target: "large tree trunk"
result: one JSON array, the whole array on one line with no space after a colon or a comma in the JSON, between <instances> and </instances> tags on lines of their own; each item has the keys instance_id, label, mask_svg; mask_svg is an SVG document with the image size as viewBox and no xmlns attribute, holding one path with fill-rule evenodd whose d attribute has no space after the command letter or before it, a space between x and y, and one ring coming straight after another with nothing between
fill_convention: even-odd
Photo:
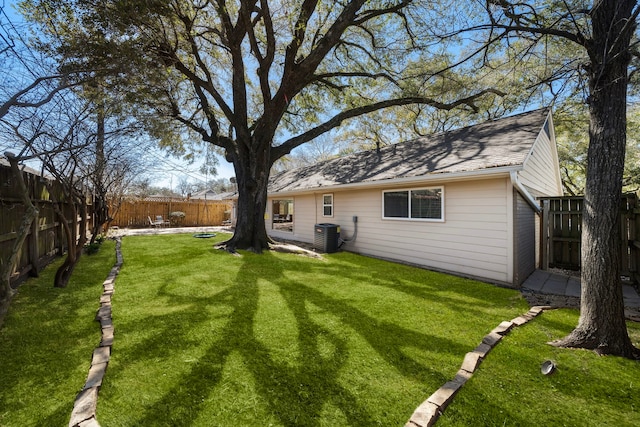
<instances>
[{"instance_id":1,"label":"large tree trunk","mask_svg":"<svg viewBox=\"0 0 640 427\"><path fill-rule=\"evenodd\" d=\"M267 188L271 164L270 158L270 142L264 141L260 143L261 149L255 150L250 148L250 144L239 143L237 152L230 155L235 170L238 193L237 221L233 237L225 244L227 250L232 251L239 249L248 249L259 253L269 248L270 240L266 231L264 216L267 202Z\"/></svg>"},{"instance_id":2,"label":"large tree trunk","mask_svg":"<svg viewBox=\"0 0 640 427\"><path fill-rule=\"evenodd\" d=\"M67 256L56 272L54 279L54 287L61 288L66 287L76 266L79 261L85 244L87 239L86 226L86 221L87 211L85 199L81 197L78 204L80 208L80 220L79 227L77 221L78 211L76 205L72 203L72 220L70 225L63 211L54 204L56 213L63 226L68 246ZM79 236L75 231L79 228ZM70 195L68 199L74 199Z\"/></svg>"},{"instance_id":3,"label":"large tree trunk","mask_svg":"<svg viewBox=\"0 0 640 427\"><path fill-rule=\"evenodd\" d=\"M630 61L629 44L634 27L625 28L635 1L618 1L610 0L601 2L592 12L593 42L588 48L592 66L590 70L590 136L582 232L582 274L581 309L579 323L572 333L556 344L561 346L593 349L603 354L612 354L632 358L639 355L629 339L625 321L623 296L620 278L620 208L626 141L626 113L627 69Z\"/></svg>"},{"instance_id":4,"label":"large tree trunk","mask_svg":"<svg viewBox=\"0 0 640 427\"><path fill-rule=\"evenodd\" d=\"M97 122L96 147L96 152L95 169L93 175L94 192L93 205L94 220L92 228L90 243L94 243L97 236L101 233L103 225L108 222L109 214L104 181L106 161L105 156L105 117L103 105L101 103L98 109L96 120Z\"/></svg>"},{"instance_id":5,"label":"large tree trunk","mask_svg":"<svg viewBox=\"0 0 640 427\"><path fill-rule=\"evenodd\" d=\"M98 194L101 192L97 191L93 199L93 205L94 221L92 227L90 243L94 243L97 237L101 234L108 229L109 217L109 210L105 194Z\"/></svg>"}]
</instances>

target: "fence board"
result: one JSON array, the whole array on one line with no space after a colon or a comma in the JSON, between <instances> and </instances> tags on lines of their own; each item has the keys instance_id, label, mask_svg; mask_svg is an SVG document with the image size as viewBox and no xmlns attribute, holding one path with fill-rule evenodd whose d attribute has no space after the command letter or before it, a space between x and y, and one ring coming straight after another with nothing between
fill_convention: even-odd
<instances>
[{"instance_id":1,"label":"fence board","mask_svg":"<svg viewBox=\"0 0 640 427\"><path fill-rule=\"evenodd\" d=\"M622 245L621 249L622 255L622 268L621 275L629 277L629 281L640 283L640 273L639 269L640 265L640 210L638 207L638 198L633 195L628 195L623 197L621 211L621 219Z\"/></svg>"},{"instance_id":2,"label":"fence board","mask_svg":"<svg viewBox=\"0 0 640 427\"><path fill-rule=\"evenodd\" d=\"M542 257L542 268L561 268L575 270L580 270L581 264L582 212L585 200L581 197L558 197L556 198L541 198L543 210L541 225L542 229L541 253ZM621 274L627 277L633 282L640 283L640 206L636 194L623 195L620 211L621 219Z\"/></svg>"},{"instance_id":3,"label":"fence board","mask_svg":"<svg viewBox=\"0 0 640 427\"><path fill-rule=\"evenodd\" d=\"M547 228L543 234L547 238L545 239L548 249L544 248L542 253L547 255L542 266L570 269L579 269L580 265L582 200L574 198L545 198L542 206L549 206L545 210L544 221L547 225Z\"/></svg>"},{"instance_id":4,"label":"fence board","mask_svg":"<svg viewBox=\"0 0 640 427\"><path fill-rule=\"evenodd\" d=\"M186 201L151 201L147 200L137 201L124 201L113 216L112 226L138 228L151 226L149 218L153 220L159 215L165 220L171 220L171 226L221 226L225 220L230 218L232 202L228 201L207 201L198 199ZM176 221L169 214L177 211L184 212L185 218Z\"/></svg>"},{"instance_id":5,"label":"fence board","mask_svg":"<svg viewBox=\"0 0 640 427\"><path fill-rule=\"evenodd\" d=\"M12 275L12 286L17 286L21 279L28 274L35 274L57 254L62 254L67 248L66 239L53 209L52 198L41 176L23 171L23 177L32 202L39 211L36 218L19 255L17 264ZM25 210L20 195L20 191L9 167L4 164L0 164L0 262L4 263L10 256ZM52 186L58 200L62 200L62 190L58 183L53 182ZM66 213L70 209L63 207Z\"/></svg>"}]
</instances>

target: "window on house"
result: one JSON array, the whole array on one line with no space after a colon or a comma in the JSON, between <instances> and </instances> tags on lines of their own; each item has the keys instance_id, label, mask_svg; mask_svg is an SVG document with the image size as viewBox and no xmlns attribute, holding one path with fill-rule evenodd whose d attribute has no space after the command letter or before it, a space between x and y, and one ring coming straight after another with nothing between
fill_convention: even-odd
<instances>
[{"instance_id":1,"label":"window on house","mask_svg":"<svg viewBox=\"0 0 640 427\"><path fill-rule=\"evenodd\" d=\"M443 188L440 187L406 190L383 191L383 218L388 219L413 219L441 221L444 219L443 208Z\"/></svg>"},{"instance_id":2,"label":"window on house","mask_svg":"<svg viewBox=\"0 0 640 427\"><path fill-rule=\"evenodd\" d=\"M293 199L272 200L272 229L278 231L293 232L294 222L294 203Z\"/></svg>"},{"instance_id":3,"label":"window on house","mask_svg":"<svg viewBox=\"0 0 640 427\"><path fill-rule=\"evenodd\" d=\"M333 194L324 194L323 197L323 217L333 217Z\"/></svg>"}]
</instances>

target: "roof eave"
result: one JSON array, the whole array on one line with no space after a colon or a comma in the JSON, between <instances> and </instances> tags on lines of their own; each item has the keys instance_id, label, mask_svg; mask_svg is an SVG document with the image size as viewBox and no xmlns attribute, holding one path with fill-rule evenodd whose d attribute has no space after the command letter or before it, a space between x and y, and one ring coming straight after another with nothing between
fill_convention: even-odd
<instances>
[{"instance_id":1,"label":"roof eave","mask_svg":"<svg viewBox=\"0 0 640 427\"><path fill-rule=\"evenodd\" d=\"M341 190L351 190L373 188L393 187L417 184L440 184L447 182L504 177L508 177L515 172L520 172L524 167L520 164L516 165L504 166L477 170L454 172L446 172L410 177L398 178L333 185L281 191L269 191L267 196L272 196L276 195L283 196L307 194L323 192L323 193Z\"/></svg>"}]
</instances>

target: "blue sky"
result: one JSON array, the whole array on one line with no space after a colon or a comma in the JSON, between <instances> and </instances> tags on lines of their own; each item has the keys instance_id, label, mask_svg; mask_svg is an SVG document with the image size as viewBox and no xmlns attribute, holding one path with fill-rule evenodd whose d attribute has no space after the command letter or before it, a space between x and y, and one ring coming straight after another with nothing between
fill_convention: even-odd
<instances>
[{"instance_id":1,"label":"blue sky","mask_svg":"<svg viewBox=\"0 0 640 427\"><path fill-rule=\"evenodd\" d=\"M199 172L200 164L190 164L177 158L168 156L159 150L148 153L154 166L148 173L153 185L171 188L175 188L178 182L182 179L188 179L193 182L202 182L207 179L218 178L229 178L235 175L232 164L228 163L224 158L219 157L218 176L205 176ZM18 39L16 33L21 31L23 20L21 16L15 12L15 5L17 2L13 0L0 0L0 51L8 46L14 40ZM8 149L14 151L19 151L19 147L12 146L10 141L0 139L0 153Z\"/></svg>"}]
</instances>

